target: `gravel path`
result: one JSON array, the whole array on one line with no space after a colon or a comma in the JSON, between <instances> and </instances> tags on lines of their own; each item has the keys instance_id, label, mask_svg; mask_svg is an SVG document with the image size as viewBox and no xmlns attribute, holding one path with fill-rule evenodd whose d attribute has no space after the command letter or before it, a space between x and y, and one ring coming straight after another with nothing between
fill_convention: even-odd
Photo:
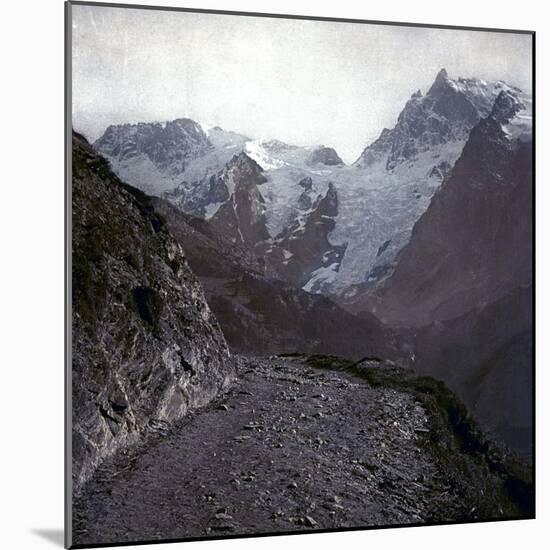
<instances>
[{"instance_id":1,"label":"gravel path","mask_svg":"<svg viewBox=\"0 0 550 550\"><path fill-rule=\"evenodd\" d=\"M80 544L183 538L414 523L442 519L441 510L446 506L449 491L435 459L421 446L428 432L426 411L413 395L388 389L370 387L366 382L345 372L306 368L299 359L279 358L239 359L238 378L228 393L208 407L191 415L165 433L161 422L143 445L103 465L87 486L86 491L75 503L74 542Z\"/></svg>"}]
</instances>

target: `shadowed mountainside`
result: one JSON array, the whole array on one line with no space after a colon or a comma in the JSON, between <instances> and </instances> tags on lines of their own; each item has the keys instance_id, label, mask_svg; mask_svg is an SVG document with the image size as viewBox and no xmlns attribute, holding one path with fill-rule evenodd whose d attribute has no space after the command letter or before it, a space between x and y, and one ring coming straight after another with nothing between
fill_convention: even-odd
<instances>
[{"instance_id":1,"label":"shadowed mountainside","mask_svg":"<svg viewBox=\"0 0 550 550\"><path fill-rule=\"evenodd\" d=\"M149 196L120 182L103 158L96 153L83 137L73 133L72 231L73 307L72 329L73 483L77 492L101 461L122 447L140 440L144 433L179 418L192 408L204 405L228 384L233 374L229 352L223 335L205 300L200 284L189 268L181 248L153 208Z\"/></svg>"},{"instance_id":2,"label":"shadowed mountainside","mask_svg":"<svg viewBox=\"0 0 550 550\"><path fill-rule=\"evenodd\" d=\"M380 289L355 296L350 306L353 311L365 309L376 314L391 325L409 327L415 339L415 369L443 380L464 399L486 429L517 451L530 455L532 439L532 270L533 248L532 223L532 146L529 99L507 92L501 92L490 114L473 129L460 158L426 211L414 227L411 240L400 256L395 272Z\"/></svg>"}]
</instances>

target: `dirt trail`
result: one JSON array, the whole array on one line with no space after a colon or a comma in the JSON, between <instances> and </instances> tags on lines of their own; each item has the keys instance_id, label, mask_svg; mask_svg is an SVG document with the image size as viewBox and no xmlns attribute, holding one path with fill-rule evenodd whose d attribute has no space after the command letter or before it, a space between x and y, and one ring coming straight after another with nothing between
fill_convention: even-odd
<instances>
[{"instance_id":1,"label":"dirt trail","mask_svg":"<svg viewBox=\"0 0 550 550\"><path fill-rule=\"evenodd\" d=\"M425 442L429 429L428 416L422 404L411 394L388 388L373 388L363 380L345 372L306 368L299 359L281 358L239 359L238 379L227 394L208 407L190 416L164 434L151 434L143 445L102 466L75 504L74 540L76 544L149 540L414 523L437 520L467 519L468 512L453 494L434 455L426 451Z\"/></svg>"}]
</instances>

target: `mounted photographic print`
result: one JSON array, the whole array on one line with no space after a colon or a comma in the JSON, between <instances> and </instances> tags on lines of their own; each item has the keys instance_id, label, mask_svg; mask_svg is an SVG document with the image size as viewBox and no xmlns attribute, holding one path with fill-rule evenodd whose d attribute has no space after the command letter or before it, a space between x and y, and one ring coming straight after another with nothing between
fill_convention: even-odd
<instances>
[{"instance_id":1,"label":"mounted photographic print","mask_svg":"<svg viewBox=\"0 0 550 550\"><path fill-rule=\"evenodd\" d=\"M533 203L533 32L467 28L244 13L71 2L66 4L67 61L67 285L66 546L77 547L534 518Z\"/></svg>"}]
</instances>

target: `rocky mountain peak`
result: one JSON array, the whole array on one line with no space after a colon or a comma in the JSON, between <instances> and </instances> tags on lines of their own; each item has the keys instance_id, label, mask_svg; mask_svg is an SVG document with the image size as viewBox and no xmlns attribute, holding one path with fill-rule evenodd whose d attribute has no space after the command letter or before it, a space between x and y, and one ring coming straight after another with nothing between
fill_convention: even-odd
<instances>
[{"instance_id":1,"label":"rocky mountain peak","mask_svg":"<svg viewBox=\"0 0 550 550\"><path fill-rule=\"evenodd\" d=\"M471 129L484 117L490 114L497 96L503 91L510 91L514 89L502 81L488 82L474 78L465 78L451 79L445 69L441 69L424 97L419 90L413 94L399 115L397 123L393 129L384 129L378 138L364 150L354 165L365 168L379 162L385 162L387 170L393 170L398 164L415 160L420 153L451 144L465 143ZM455 149L460 149L453 145L449 146Z\"/></svg>"},{"instance_id":2,"label":"rocky mountain peak","mask_svg":"<svg viewBox=\"0 0 550 550\"><path fill-rule=\"evenodd\" d=\"M491 112L491 117L501 124L506 124L511 121L518 112L525 108L525 107L517 95L510 90L502 90L498 96Z\"/></svg>"},{"instance_id":3,"label":"rocky mountain peak","mask_svg":"<svg viewBox=\"0 0 550 550\"><path fill-rule=\"evenodd\" d=\"M337 153L333 147L320 146L313 150L310 156L309 161L310 165L319 164L323 164L329 166L338 166L344 164L342 160Z\"/></svg>"},{"instance_id":4,"label":"rocky mountain peak","mask_svg":"<svg viewBox=\"0 0 550 550\"><path fill-rule=\"evenodd\" d=\"M212 144L199 124L189 118L180 118L166 123L153 122L149 123L127 124L109 126L104 133L94 144L94 148L110 161L113 170L121 177L145 191L152 192L167 179L174 187L178 182L173 178L178 178L183 172L189 162L203 155L212 148Z\"/></svg>"},{"instance_id":5,"label":"rocky mountain peak","mask_svg":"<svg viewBox=\"0 0 550 550\"><path fill-rule=\"evenodd\" d=\"M226 166L229 170L235 167L237 167L247 172L245 174L257 176L265 171L255 160L254 160L247 154L243 151L233 157L230 161ZM263 179L265 182L265 178L254 178L257 179Z\"/></svg>"},{"instance_id":6,"label":"rocky mountain peak","mask_svg":"<svg viewBox=\"0 0 550 550\"><path fill-rule=\"evenodd\" d=\"M241 153L233 157L216 178L227 190L230 199L223 203L210 220L212 225L218 233L226 236L232 243L252 247L258 242L268 238L265 216L265 201L258 187L267 181L261 166L242 151Z\"/></svg>"},{"instance_id":7,"label":"rocky mountain peak","mask_svg":"<svg viewBox=\"0 0 550 550\"><path fill-rule=\"evenodd\" d=\"M242 152L233 157L224 168L220 176L224 181L230 195L233 194L241 188L248 188L263 184L267 181L261 166L244 152Z\"/></svg>"},{"instance_id":8,"label":"rocky mountain peak","mask_svg":"<svg viewBox=\"0 0 550 550\"><path fill-rule=\"evenodd\" d=\"M431 94L441 88L449 85L450 81L448 74L445 68L442 68L438 73L430 89L429 90L427 95Z\"/></svg>"}]
</instances>

